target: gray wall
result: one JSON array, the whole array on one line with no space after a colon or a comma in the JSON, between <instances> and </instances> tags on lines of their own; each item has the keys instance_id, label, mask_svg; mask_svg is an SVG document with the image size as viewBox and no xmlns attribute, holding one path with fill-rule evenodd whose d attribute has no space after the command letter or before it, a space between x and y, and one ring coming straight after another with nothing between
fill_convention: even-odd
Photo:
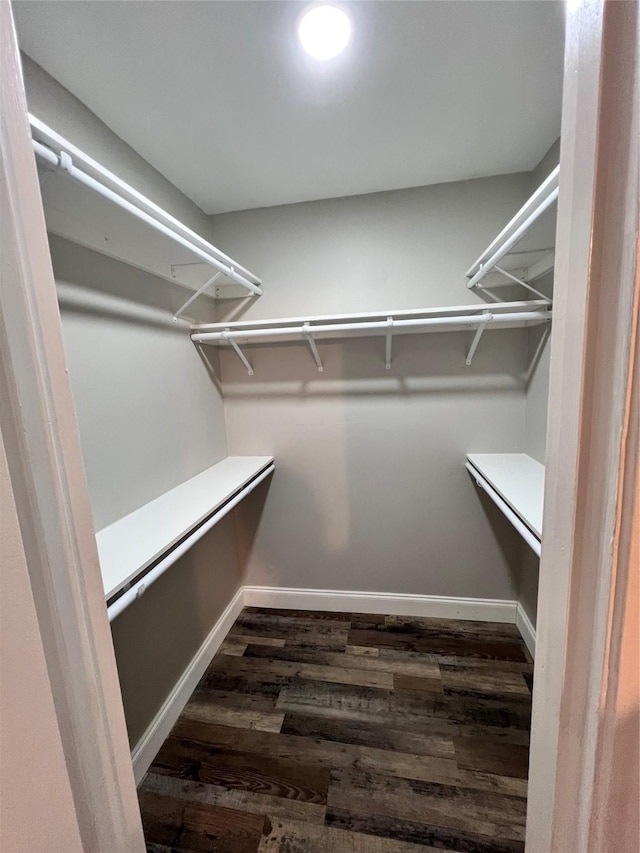
<instances>
[{"instance_id":1,"label":"gray wall","mask_svg":"<svg viewBox=\"0 0 640 853\"><path fill-rule=\"evenodd\" d=\"M170 316L185 299L185 290L136 268L57 237L49 237L61 310L67 360L77 413L94 521L97 530L227 456L224 414L215 353L203 360L190 342L186 327L174 324ZM240 585L233 518L228 517L147 591L144 596L114 621L112 631L130 739L134 745L148 726ZM210 219L93 115L85 106L27 58L23 57L29 109L45 122L206 237L210 232Z\"/></svg>"},{"instance_id":2,"label":"gray wall","mask_svg":"<svg viewBox=\"0 0 640 853\"><path fill-rule=\"evenodd\" d=\"M530 192L535 191L558 164L560 161L560 138L558 138L551 146L540 162L530 174Z\"/></svg>"},{"instance_id":3,"label":"gray wall","mask_svg":"<svg viewBox=\"0 0 640 853\"><path fill-rule=\"evenodd\" d=\"M524 330L486 333L471 368L464 366L470 334L437 334L395 338L392 371L384 371L384 340L374 338L318 344L326 369L319 375L304 345L247 348L256 373L250 378L233 353L222 352L221 364L230 452L247 447L275 455L278 467L263 509L259 494L239 513L244 576L247 583L489 598L515 599L521 550L517 535L491 504L479 495L464 468L464 454L471 451L523 451L528 334ZM518 175L225 215L214 218L214 238L259 271L265 282L265 296L248 304L247 318L454 305L474 301L463 283L465 270L529 194L529 175Z\"/></svg>"},{"instance_id":4,"label":"gray wall","mask_svg":"<svg viewBox=\"0 0 640 853\"><path fill-rule=\"evenodd\" d=\"M164 282L133 267L51 235L50 245L56 277L66 351L71 378L96 529L100 529L228 455L222 395L211 364L199 357L186 330L172 321L170 311L161 307L171 288Z\"/></svg>"},{"instance_id":5,"label":"gray wall","mask_svg":"<svg viewBox=\"0 0 640 853\"><path fill-rule=\"evenodd\" d=\"M233 516L229 514L148 589L142 597L112 622L112 633L131 746L137 743L175 685L182 676L238 589L240 583Z\"/></svg>"},{"instance_id":6,"label":"gray wall","mask_svg":"<svg viewBox=\"0 0 640 853\"><path fill-rule=\"evenodd\" d=\"M206 238L210 235L210 218L205 213L119 137L78 99L26 55L22 52L23 73L29 111L75 145L126 181L152 200Z\"/></svg>"},{"instance_id":7,"label":"gray wall","mask_svg":"<svg viewBox=\"0 0 640 853\"><path fill-rule=\"evenodd\" d=\"M227 447L222 396L214 371L218 364L200 359L184 329L173 324L169 311L160 308L170 289L165 282L97 253L55 237L50 239L59 297L66 354L76 409L95 526L97 530L227 456ZM166 573L143 596L111 624L131 744L136 743L208 635L238 587L240 579L232 517L227 518Z\"/></svg>"},{"instance_id":8,"label":"gray wall","mask_svg":"<svg viewBox=\"0 0 640 853\"><path fill-rule=\"evenodd\" d=\"M241 582L288 586L357 589L497 598L515 598L523 547L509 524L475 489L462 467L465 451L523 450L526 408L527 334L515 331L487 334L470 369L463 364L470 336L458 334L397 339L392 371L384 372L381 341L369 339L320 346L327 368L320 379L304 347L257 348L251 353L257 373L251 382L235 359L225 352L219 365L212 349L198 357L184 332L168 322L180 295L166 282L61 239L51 239L70 374L75 397L95 522L99 528L230 453L275 453L279 467L269 493L260 488L236 517L242 565L237 560L230 516L113 623L113 634L131 742L137 742ZM264 298L220 302L219 317L258 317L455 305L480 299L463 288L464 271L529 193L530 175L517 175L228 215L212 220L215 241L265 277ZM31 111L206 237L212 221L47 75L25 57L26 84ZM225 409L217 376L224 378ZM230 437L227 449L223 413Z\"/></svg>"},{"instance_id":9,"label":"gray wall","mask_svg":"<svg viewBox=\"0 0 640 853\"><path fill-rule=\"evenodd\" d=\"M481 296L464 287L465 271L529 194L529 175L519 174L404 190L226 214L213 217L213 240L261 276L266 294L258 299L219 303L219 319L286 317L306 314L411 309L481 302Z\"/></svg>"}]
</instances>

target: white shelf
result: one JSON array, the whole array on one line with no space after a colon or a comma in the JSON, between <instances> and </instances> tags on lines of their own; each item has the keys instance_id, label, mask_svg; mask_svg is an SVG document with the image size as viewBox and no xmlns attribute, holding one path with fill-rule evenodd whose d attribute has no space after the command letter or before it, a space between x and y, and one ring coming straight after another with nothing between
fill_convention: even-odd
<instances>
[{"instance_id":1,"label":"white shelf","mask_svg":"<svg viewBox=\"0 0 640 853\"><path fill-rule=\"evenodd\" d=\"M213 513L273 462L272 456L231 456L222 461L99 531L96 536L106 600L112 597Z\"/></svg>"},{"instance_id":2,"label":"white shelf","mask_svg":"<svg viewBox=\"0 0 640 853\"><path fill-rule=\"evenodd\" d=\"M526 454L519 453L483 454L468 454L467 458L473 467L489 484L533 534L540 541L542 534L545 467Z\"/></svg>"},{"instance_id":3,"label":"white shelf","mask_svg":"<svg viewBox=\"0 0 640 853\"><path fill-rule=\"evenodd\" d=\"M393 335L448 331L453 332L475 329L487 313L491 314L490 328L495 329L522 327L548 322L551 318L548 303L542 300L526 300L522 301L444 307L419 310L409 310L327 315L209 324L191 325L193 342L222 346L233 340L239 343L275 343L303 337L306 331L316 339L334 339L344 337L383 336L389 332L387 321L390 317L393 322L391 328Z\"/></svg>"},{"instance_id":4,"label":"white shelf","mask_svg":"<svg viewBox=\"0 0 640 853\"><path fill-rule=\"evenodd\" d=\"M247 291L262 294L259 278L92 158L34 116L29 115L35 153L40 161L39 175L47 228L49 232L88 247L196 291L217 272L221 276L207 294L211 297L245 295Z\"/></svg>"}]
</instances>

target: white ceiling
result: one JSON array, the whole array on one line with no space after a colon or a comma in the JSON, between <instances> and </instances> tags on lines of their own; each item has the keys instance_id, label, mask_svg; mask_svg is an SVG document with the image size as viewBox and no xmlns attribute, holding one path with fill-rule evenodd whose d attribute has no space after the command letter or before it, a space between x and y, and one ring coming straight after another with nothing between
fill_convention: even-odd
<instances>
[{"instance_id":1,"label":"white ceiling","mask_svg":"<svg viewBox=\"0 0 640 853\"><path fill-rule=\"evenodd\" d=\"M208 214L533 169L560 133L563 33L560 3L537 0L345 2L354 19L354 36L344 55L322 64L303 54L295 34L297 18L305 3L266 0L226 2L175 0L168 2L76 2L20 0L14 7L21 47Z\"/></svg>"}]
</instances>

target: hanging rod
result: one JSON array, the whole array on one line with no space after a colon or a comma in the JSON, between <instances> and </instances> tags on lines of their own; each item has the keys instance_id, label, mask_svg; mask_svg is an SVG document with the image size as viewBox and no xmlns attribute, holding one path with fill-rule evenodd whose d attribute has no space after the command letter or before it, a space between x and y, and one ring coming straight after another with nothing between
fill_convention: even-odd
<instances>
[{"instance_id":1,"label":"hanging rod","mask_svg":"<svg viewBox=\"0 0 640 853\"><path fill-rule=\"evenodd\" d=\"M264 479L275 471L275 465L272 464L243 488L227 503L185 539L138 581L126 590L123 594L107 607L109 620L112 621L130 605L139 598L146 590L155 581L196 543L257 487Z\"/></svg>"},{"instance_id":2,"label":"hanging rod","mask_svg":"<svg viewBox=\"0 0 640 853\"><path fill-rule=\"evenodd\" d=\"M242 329L225 329L212 331L196 330L191 334L192 342L212 344L239 339L250 341L267 340L276 336L284 338L299 338L310 333L330 335L336 337L347 336L359 333L387 334L390 329L388 320L372 321L316 324L312 325L308 322L293 326L279 326L264 328ZM477 313L465 316L457 315L435 317L400 319L393 319L392 328L394 335L402 330L417 332L424 331L445 331L451 327L461 330L487 324L486 313ZM519 311L508 313L494 313L492 317L492 325L524 325L537 322L546 322L552 318L551 311L544 309L526 311ZM496 306L491 305L493 313ZM474 310L480 310L474 306Z\"/></svg>"},{"instance_id":3,"label":"hanging rod","mask_svg":"<svg viewBox=\"0 0 640 853\"><path fill-rule=\"evenodd\" d=\"M254 295L262 295L261 280L220 251L158 206L61 137L30 114L29 118L33 133L44 140L33 138L33 147L37 156L55 169L60 169L77 181L110 201L188 250L230 279L248 290ZM78 167L73 160L78 161L107 181L117 187L117 191Z\"/></svg>"},{"instance_id":4,"label":"hanging rod","mask_svg":"<svg viewBox=\"0 0 640 853\"><path fill-rule=\"evenodd\" d=\"M468 288L474 288L502 259L531 228L538 219L557 201L559 190L559 166L557 166L531 197L527 201L489 246L469 269L466 274Z\"/></svg>"},{"instance_id":5,"label":"hanging rod","mask_svg":"<svg viewBox=\"0 0 640 853\"><path fill-rule=\"evenodd\" d=\"M477 486L482 489L498 507L539 558L541 552L541 542L494 488L471 463L467 461L465 466L475 481Z\"/></svg>"}]
</instances>

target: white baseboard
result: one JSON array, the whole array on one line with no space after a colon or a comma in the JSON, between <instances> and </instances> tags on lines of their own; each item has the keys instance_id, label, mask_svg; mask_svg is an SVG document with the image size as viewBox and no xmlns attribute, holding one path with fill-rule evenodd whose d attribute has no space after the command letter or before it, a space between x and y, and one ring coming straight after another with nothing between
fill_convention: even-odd
<instances>
[{"instance_id":1,"label":"white baseboard","mask_svg":"<svg viewBox=\"0 0 640 853\"><path fill-rule=\"evenodd\" d=\"M132 760L136 785L140 782L185 706L188 700L229 631L244 606L244 591L241 587L218 620L187 668L132 751Z\"/></svg>"},{"instance_id":2,"label":"white baseboard","mask_svg":"<svg viewBox=\"0 0 640 853\"><path fill-rule=\"evenodd\" d=\"M219 619L187 668L132 751L132 760L136 785L140 782L172 728L212 659L244 606L382 614L510 623L517 625L532 655L535 647L535 631L523 610L515 601L488 599L331 590L304 589L258 586L244 586L239 589Z\"/></svg>"},{"instance_id":3,"label":"white baseboard","mask_svg":"<svg viewBox=\"0 0 640 853\"><path fill-rule=\"evenodd\" d=\"M383 593L312 589L304 589L258 586L244 586L244 606L302 609L427 617L515 623L517 602L506 600Z\"/></svg>"},{"instance_id":4,"label":"white baseboard","mask_svg":"<svg viewBox=\"0 0 640 853\"><path fill-rule=\"evenodd\" d=\"M523 607L518 602L516 613L516 618L515 622L531 655L535 658L536 630L530 620Z\"/></svg>"}]
</instances>

